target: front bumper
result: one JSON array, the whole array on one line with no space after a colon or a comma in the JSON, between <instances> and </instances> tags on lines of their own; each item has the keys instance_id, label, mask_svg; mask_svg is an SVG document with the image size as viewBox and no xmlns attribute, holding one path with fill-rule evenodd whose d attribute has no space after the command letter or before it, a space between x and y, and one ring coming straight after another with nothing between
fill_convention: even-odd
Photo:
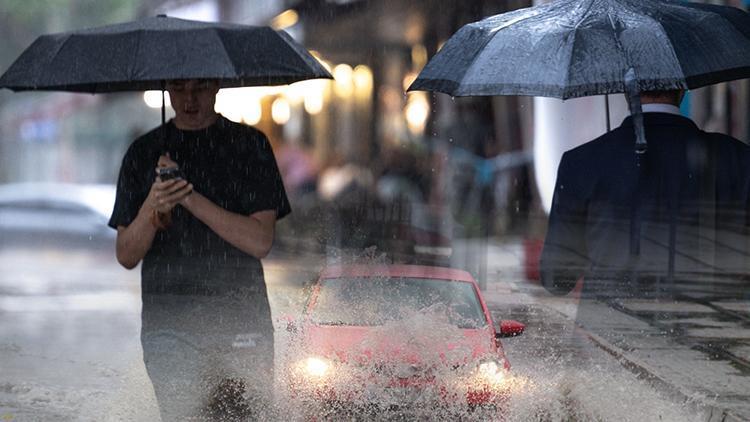
<instances>
[{"instance_id":1,"label":"front bumper","mask_svg":"<svg viewBox=\"0 0 750 422\"><path fill-rule=\"evenodd\" d=\"M468 409L481 406L499 406L506 402L509 396L509 391L507 387L478 382L470 377L465 378L459 377L446 379L438 378L383 379L377 375L356 380L344 377L318 382L310 382L310 380L290 380L287 384L291 396L312 403L328 403L336 407L375 409L437 407Z\"/></svg>"}]
</instances>

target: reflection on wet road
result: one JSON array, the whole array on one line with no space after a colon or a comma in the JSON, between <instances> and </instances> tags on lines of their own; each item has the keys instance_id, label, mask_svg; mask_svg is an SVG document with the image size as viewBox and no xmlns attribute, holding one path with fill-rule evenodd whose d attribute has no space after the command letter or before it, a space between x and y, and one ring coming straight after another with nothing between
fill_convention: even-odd
<instances>
[{"instance_id":1,"label":"reflection on wet road","mask_svg":"<svg viewBox=\"0 0 750 422\"><path fill-rule=\"evenodd\" d=\"M153 393L143 367L139 337L140 321L139 277L137 271L126 271L116 264L111 250L94 253L75 251L13 250L0 250L0 361L3 367L0 373L0 416L9 420L157 420ZM684 402L684 397L659 387L602 344L617 344L617 338L598 343L596 334L575 329L571 317L575 311L575 303L567 299L553 298L540 293L520 277L520 267L516 265L489 269L498 278L488 283L486 297L494 319L514 319L525 323L527 327L523 336L502 340L512 367L512 398L505 412L506 420L672 420L677 421L708 420L707 410ZM302 285L313 278L325 260L321 257L293 257L279 253L264 262L273 314L277 322L277 357L290 346L281 316L299 316L304 300ZM689 319L680 325L670 324L681 330L694 330ZM644 312L646 304L629 304L632 312ZM644 332L654 327L643 322ZM659 348L650 351L658 355Z\"/></svg>"}]
</instances>

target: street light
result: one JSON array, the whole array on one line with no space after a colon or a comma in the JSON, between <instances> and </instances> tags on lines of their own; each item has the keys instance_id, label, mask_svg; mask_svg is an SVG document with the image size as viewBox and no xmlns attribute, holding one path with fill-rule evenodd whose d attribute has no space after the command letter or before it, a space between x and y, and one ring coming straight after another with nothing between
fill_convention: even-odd
<instances>
[{"instance_id":1,"label":"street light","mask_svg":"<svg viewBox=\"0 0 750 422\"><path fill-rule=\"evenodd\" d=\"M275 123L282 125L288 122L290 118L291 114L290 106L288 101L282 97L279 97L274 100L272 104L272 118Z\"/></svg>"},{"instance_id":2,"label":"street light","mask_svg":"<svg viewBox=\"0 0 750 422\"><path fill-rule=\"evenodd\" d=\"M347 98L351 96L353 92L353 68L347 64L339 64L334 67L333 76L334 74L334 90L337 95L343 98Z\"/></svg>"},{"instance_id":3,"label":"street light","mask_svg":"<svg viewBox=\"0 0 750 422\"><path fill-rule=\"evenodd\" d=\"M149 108L153 108L157 109L162 107L162 91L156 90L151 90L143 92L143 97L144 101ZM168 92L164 92L164 98L165 104L168 108L171 104Z\"/></svg>"}]
</instances>

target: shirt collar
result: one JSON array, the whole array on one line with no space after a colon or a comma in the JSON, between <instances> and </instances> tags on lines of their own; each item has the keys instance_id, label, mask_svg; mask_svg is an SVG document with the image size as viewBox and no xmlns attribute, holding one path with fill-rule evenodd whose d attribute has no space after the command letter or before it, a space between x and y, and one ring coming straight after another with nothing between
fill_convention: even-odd
<instances>
[{"instance_id":1,"label":"shirt collar","mask_svg":"<svg viewBox=\"0 0 750 422\"><path fill-rule=\"evenodd\" d=\"M677 106L671 104L657 103L650 103L642 105L642 112L645 113L652 112L667 113L672 114L681 115L680 110Z\"/></svg>"}]
</instances>

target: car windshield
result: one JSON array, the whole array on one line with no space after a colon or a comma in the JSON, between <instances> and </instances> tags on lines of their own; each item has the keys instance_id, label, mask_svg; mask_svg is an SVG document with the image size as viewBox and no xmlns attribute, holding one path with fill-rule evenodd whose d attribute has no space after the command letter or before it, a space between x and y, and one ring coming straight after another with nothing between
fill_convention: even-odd
<instances>
[{"instance_id":1,"label":"car windshield","mask_svg":"<svg viewBox=\"0 0 750 422\"><path fill-rule=\"evenodd\" d=\"M417 313L425 313L447 318L450 323L461 328L478 328L486 326L487 322L480 303L471 283L432 279L412 278L365 277L323 279L320 284L320 288L310 311L313 322L324 325L375 326L406 319Z\"/></svg>"}]
</instances>

